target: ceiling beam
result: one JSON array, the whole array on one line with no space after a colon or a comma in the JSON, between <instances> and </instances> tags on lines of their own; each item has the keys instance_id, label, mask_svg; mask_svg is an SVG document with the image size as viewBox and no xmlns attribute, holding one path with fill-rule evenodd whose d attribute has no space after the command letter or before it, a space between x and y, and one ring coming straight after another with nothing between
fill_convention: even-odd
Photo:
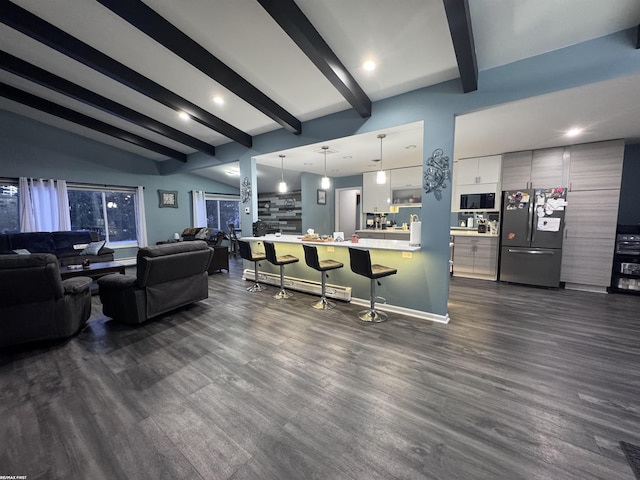
<instances>
[{"instance_id":1,"label":"ceiling beam","mask_svg":"<svg viewBox=\"0 0 640 480\"><path fill-rule=\"evenodd\" d=\"M331 49L319 33L293 0L257 0L260 4L316 66L352 106L362 118L371 117L371 101L350 73Z\"/></svg>"},{"instance_id":2,"label":"ceiling beam","mask_svg":"<svg viewBox=\"0 0 640 480\"><path fill-rule=\"evenodd\" d=\"M146 149L183 162L187 161L187 155L165 146L136 135L93 118L11 86L4 83L0 82L0 96L69 121Z\"/></svg>"},{"instance_id":3,"label":"ceiling beam","mask_svg":"<svg viewBox=\"0 0 640 480\"><path fill-rule=\"evenodd\" d=\"M640 24L637 28L637 36L636 45L636 49L640 49Z\"/></svg>"},{"instance_id":4,"label":"ceiling beam","mask_svg":"<svg viewBox=\"0 0 640 480\"><path fill-rule=\"evenodd\" d=\"M279 105L234 71L203 47L149 7L139 0L97 0L103 5L168 49L223 86L292 133L301 134L301 122Z\"/></svg>"},{"instance_id":5,"label":"ceiling beam","mask_svg":"<svg viewBox=\"0 0 640 480\"><path fill-rule=\"evenodd\" d=\"M50 47L156 101L178 112L186 112L196 121L207 127L244 146L249 147L253 146L251 136L210 113L115 60L51 24L7 0L0 0L2 7L0 11L0 21L5 24L38 41Z\"/></svg>"},{"instance_id":6,"label":"ceiling beam","mask_svg":"<svg viewBox=\"0 0 640 480\"><path fill-rule=\"evenodd\" d=\"M470 15L468 3L468 0L443 0L453 44L456 56L464 93L476 91L478 87L478 69Z\"/></svg>"},{"instance_id":7,"label":"ceiling beam","mask_svg":"<svg viewBox=\"0 0 640 480\"><path fill-rule=\"evenodd\" d=\"M157 133L177 142L184 144L215 157L215 147L209 144L155 120L123 105L118 103L22 60L4 51L0 51L0 68L45 87L68 96L85 104Z\"/></svg>"}]
</instances>

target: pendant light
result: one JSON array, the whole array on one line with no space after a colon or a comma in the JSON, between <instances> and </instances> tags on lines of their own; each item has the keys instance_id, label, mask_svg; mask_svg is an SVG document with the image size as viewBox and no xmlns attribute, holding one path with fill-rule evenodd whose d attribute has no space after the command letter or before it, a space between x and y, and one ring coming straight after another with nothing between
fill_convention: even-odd
<instances>
[{"instance_id":1,"label":"pendant light","mask_svg":"<svg viewBox=\"0 0 640 480\"><path fill-rule=\"evenodd\" d=\"M327 176L327 159L326 161L327 150L330 148L327 146L323 146L322 148L324 152L324 176L321 180L321 187L322 189L326 189L330 188L330 180Z\"/></svg>"},{"instance_id":2,"label":"pendant light","mask_svg":"<svg viewBox=\"0 0 640 480\"><path fill-rule=\"evenodd\" d=\"M287 191L287 185L285 181L284 180L284 161L285 155L282 154L278 156L281 158L281 181L278 185L278 192L281 193L286 193Z\"/></svg>"},{"instance_id":3,"label":"pendant light","mask_svg":"<svg viewBox=\"0 0 640 480\"><path fill-rule=\"evenodd\" d=\"M376 137L380 139L380 170L377 172L376 181L377 184L385 184L386 182L386 174L382 168L382 141L386 136L386 134L380 134Z\"/></svg>"}]
</instances>

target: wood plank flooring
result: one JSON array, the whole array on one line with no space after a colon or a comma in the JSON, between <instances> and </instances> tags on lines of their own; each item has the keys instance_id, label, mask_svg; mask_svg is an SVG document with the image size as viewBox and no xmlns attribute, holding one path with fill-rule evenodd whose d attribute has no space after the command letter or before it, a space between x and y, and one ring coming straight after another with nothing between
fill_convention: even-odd
<instances>
[{"instance_id":1,"label":"wood plank flooring","mask_svg":"<svg viewBox=\"0 0 640 480\"><path fill-rule=\"evenodd\" d=\"M115 323L102 315L98 296L93 298L92 320L82 332L66 342L0 352L0 475L26 475L28 479L346 479L563 479L634 479L617 442L640 443L640 297L548 290L459 278L452 278L448 326L396 315L384 324L368 325L357 320L358 306L340 302L334 311L320 312L309 307L316 298L300 293L285 301L274 300L275 286L262 293L246 294L239 261L231 258L231 272L209 276L210 298L135 328Z\"/></svg>"}]
</instances>

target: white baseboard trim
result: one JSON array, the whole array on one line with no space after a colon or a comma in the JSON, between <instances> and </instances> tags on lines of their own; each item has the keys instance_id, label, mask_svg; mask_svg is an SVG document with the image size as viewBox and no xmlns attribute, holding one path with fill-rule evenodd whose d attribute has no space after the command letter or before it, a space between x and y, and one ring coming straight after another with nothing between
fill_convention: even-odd
<instances>
[{"instance_id":1,"label":"white baseboard trim","mask_svg":"<svg viewBox=\"0 0 640 480\"><path fill-rule=\"evenodd\" d=\"M285 289L295 290L320 296L321 292L321 282L285 276ZM351 287L337 285L326 283L326 297L349 302L351 299ZM278 286L280 285L280 275L258 271L258 282ZM253 269L244 269L242 279L249 281L254 281L255 273Z\"/></svg>"},{"instance_id":2,"label":"white baseboard trim","mask_svg":"<svg viewBox=\"0 0 640 480\"><path fill-rule=\"evenodd\" d=\"M450 320L448 313L444 315L438 315L433 313L421 311L404 307L387 304L376 303L375 308L382 311L401 314L403 315L439 323L448 324ZM370 307L370 299L363 299L352 297L351 303L365 307Z\"/></svg>"}]
</instances>

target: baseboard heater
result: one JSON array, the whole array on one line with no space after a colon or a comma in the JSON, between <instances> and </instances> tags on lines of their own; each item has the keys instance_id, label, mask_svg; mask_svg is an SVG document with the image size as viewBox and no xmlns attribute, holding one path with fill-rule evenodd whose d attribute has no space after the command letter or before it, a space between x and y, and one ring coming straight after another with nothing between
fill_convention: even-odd
<instances>
[{"instance_id":1,"label":"baseboard heater","mask_svg":"<svg viewBox=\"0 0 640 480\"><path fill-rule=\"evenodd\" d=\"M313 281L285 276L285 288L321 296L321 283ZM326 297L349 302L351 299L351 287L336 285L326 283ZM280 283L280 278L279 274L268 273L264 272L258 272L258 282L279 287ZM255 273L253 269L244 269L242 279L249 281L254 281L255 277Z\"/></svg>"}]
</instances>

